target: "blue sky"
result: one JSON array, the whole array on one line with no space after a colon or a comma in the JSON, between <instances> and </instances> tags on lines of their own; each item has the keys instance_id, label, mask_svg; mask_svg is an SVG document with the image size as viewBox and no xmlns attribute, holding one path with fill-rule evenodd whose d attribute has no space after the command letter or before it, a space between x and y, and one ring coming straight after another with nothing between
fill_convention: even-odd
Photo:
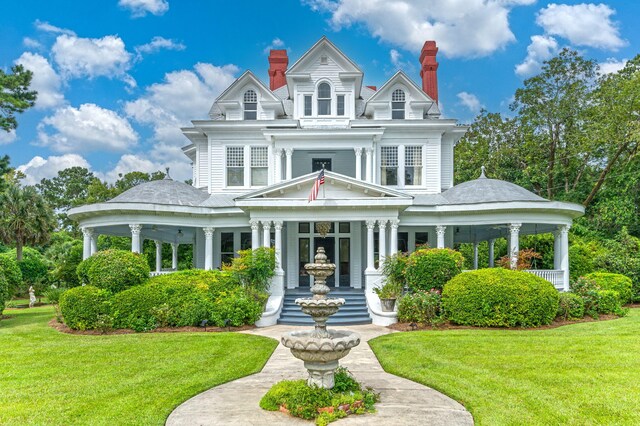
<instances>
[{"instance_id":1,"label":"blue sky","mask_svg":"<svg viewBox=\"0 0 640 426\"><path fill-rule=\"evenodd\" d=\"M35 72L33 86L41 93L35 108L20 116L17 133L0 134L0 154L9 154L12 160L27 176L26 183L34 183L64 168L77 165L88 167L103 179L112 180L131 170L154 171L169 165L175 178L188 179L191 167L179 149L188 142L178 131L192 119L204 119L215 97L247 68L267 82L268 48L287 48L291 65L324 34L365 71L365 84L380 86L399 68L419 82L418 53L424 40L433 39L439 44L439 92L444 115L469 123L482 106L491 111L507 112L511 96L526 78L536 73L542 61L568 46L601 63L603 72L613 72L638 53L640 2L623 0L589 3L570 1L553 3L530 0L282 0L278 2L251 1L157 0L47 1L25 0L4 3L0 21L0 67L6 70L18 62Z\"/></svg>"}]
</instances>

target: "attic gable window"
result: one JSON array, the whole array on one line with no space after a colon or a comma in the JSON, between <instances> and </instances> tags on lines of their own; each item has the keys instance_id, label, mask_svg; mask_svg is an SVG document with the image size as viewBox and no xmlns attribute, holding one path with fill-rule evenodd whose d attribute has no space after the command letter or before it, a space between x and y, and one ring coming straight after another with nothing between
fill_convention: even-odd
<instances>
[{"instance_id":1,"label":"attic gable window","mask_svg":"<svg viewBox=\"0 0 640 426\"><path fill-rule=\"evenodd\" d=\"M257 120L257 93L253 90L249 90L244 93L244 100L243 98L244 106L244 120Z\"/></svg>"},{"instance_id":2,"label":"attic gable window","mask_svg":"<svg viewBox=\"0 0 640 426\"><path fill-rule=\"evenodd\" d=\"M323 82L318 85L318 93L317 97L318 107L318 115L331 115L331 86L327 83Z\"/></svg>"},{"instance_id":3,"label":"attic gable window","mask_svg":"<svg viewBox=\"0 0 640 426\"><path fill-rule=\"evenodd\" d=\"M392 109L392 119L405 119L405 95L404 91L400 89L396 89L392 94L391 111Z\"/></svg>"}]
</instances>

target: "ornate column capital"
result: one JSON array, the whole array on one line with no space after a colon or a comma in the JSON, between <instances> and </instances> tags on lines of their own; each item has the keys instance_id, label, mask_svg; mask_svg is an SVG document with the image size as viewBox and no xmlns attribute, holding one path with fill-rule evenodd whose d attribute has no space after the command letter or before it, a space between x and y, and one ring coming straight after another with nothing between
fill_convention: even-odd
<instances>
[{"instance_id":1,"label":"ornate column capital","mask_svg":"<svg viewBox=\"0 0 640 426\"><path fill-rule=\"evenodd\" d=\"M130 224L129 226L131 230L132 235L140 235L142 227L142 225L140 224Z\"/></svg>"},{"instance_id":2,"label":"ornate column capital","mask_svg":"<svg viewBox=\"0 0 640 426\"><path fill-rule=\"evenodd\" d=\"M558 235L565 236L567 236L571 227L571 225L558 225L557 230Z\"/></svg>"},{"instance_id":3,"label":"ornate column capital","mask_svg":"<svg viewBox=\"0 0 640 426\"><path fill-rule=\"evenodd\" d=\"M283 221L273 221L274 228L277 232L278 231L282 230L283 225Z\"/></svg>"},{"instance_id":4,"label":"ornate column capital","mask_svg":"<svg viewBox=\"0 0 640 426\"><path fill-rule=\"evenodd\" d=\"M384 231L386 228L388 220L384 219L386 220L378 220L378 225L380 229L380 230Z\"/></svg>"},{"instance_id":5,"label":"ornate column capital","mask_svg":"<svg viewBox=\"0 0 640 426\"><path fill-rule=\"evenodd\" d=\"M291 157L294 151L294 149L292 148L286 148L285 151L287 157Z\"/></svg>"},{"instance_id":6,"label":"ornate column capital","mask_svg":"<svg viewBox=\"0 0 640 426\"><path fill-rule=\"evenodd\" d=\"M175 242L173 243L171 243L171 245L173 249L177 249L179 245L179 243Z\"/></svg>"},{"instance_id":7,"label":"ornate column capital","mask_svg":"<svg viewBox=\"0 0 640 426\"><path fill-rule=\"evenodd\" d=\"M390 219L389 222L391 227L394 231L398 229L400 221L397 219Z\"/></svg>"},{"instance_id":8,"label":"ornate column capital","mask_svg":"<svg viewBox=\"0 0 640 426\"><path fill-rule=\"evenodd\" d=\"M366 149L365 147L365 152L367 156L371 156L373 153L373 147L367 147Z\"/></svg>"},{"instance_id":9,"label":"ornate column capital","mask_svg":"<svg viewBox=\"0 0 640 426\"><path fill-rule=\"evenodd\" d=\"M277 157L281 157L283 152L283 149L281 148L276 148L274 149L274 153Z\"/></svg>"},{"instance_id":10,"label":"ornate column capital","mask_svg":"<svg viewBox=\"0 0 640 426\"><path fill-rule=\"evenodd\" d=\"M446 231L446 225L437 225L435 228L436 232L438 236L444 236Z\"/></svg>"},{"instance_id":11,"label":"ornate column capital","mask_svg":"<svg viewBox=\"0 0 640 426\"><path fill-rule=\"evenodd\" d=\"M361 147L357 147L355 148L354 149L354 150L356 157L361 157L363 148Z\"/></svg>"},{"instance_id":12,"label":"ornate column capital","mask_svg":"<svg viewBox=\"0 0 640 426\"><path fill-rule=\"evenodd\" d=\"M271 221L261 221L261 223L264 231L265 228L267 230L271 228Z\"/></svg>"},{"instance_id":13,"label":"ornate column capital","mask_svg":"<svg viewBox=\"0 0 640 426\"><path fill-rule=\"evenodd\" d=\"M156 240L153 240L155 244L158 248L159 245L161 247L163 243L161 240L154 239Z\"/></svg>"},{"instance_id":14,"label":"ornate column capital","mask_svg":"<svg viewBox=\"0 0 640 426\"><path fill-rule=\"evenodd\" d=\"M522 223L510 223L509 226L509 233L511 234L518 233L522 225Z\"/></svg>"},{"instance_id":15,"label":"ornate column capital","mask_svg":"<svg viewBox=\"0 0 640 426\"><path fill-rule=\"evenodd\" d=\"M376 224L376 220L367 220L365 221L367 229L372 230L374 229Z\"/></svg>"},{"instance_id":16,"label":"ornate column capital","mask_svg":"<svg viewBox=\"0 0 640 426\"><path fill-rule=\"evenodd\" d=\"M212 237L215 230L215 228L213 227L204 227L203 230L206 237Z\"/></svg>"},{"instance_id":17,"label":"ornate column capital","mask_svg":"<svg viewBox=\"0 0 640 426\"><path fill-rule=\"evenodd\" d=\"M251 219L249 222L250 225L252 230L258 230L260 222L257 220Z\"/></svg>"},{"instance_id":18,"label":"ornate column capital","mask_svg":"<svg viewBox=\"0 0 640 426\"><path fill-rule=\"evenodd\" d=\"M90 227L82 227L81 230L83 234L83 236L88 237L92 237L94 234L94 228Z\"/></svg>"}]
</instances>

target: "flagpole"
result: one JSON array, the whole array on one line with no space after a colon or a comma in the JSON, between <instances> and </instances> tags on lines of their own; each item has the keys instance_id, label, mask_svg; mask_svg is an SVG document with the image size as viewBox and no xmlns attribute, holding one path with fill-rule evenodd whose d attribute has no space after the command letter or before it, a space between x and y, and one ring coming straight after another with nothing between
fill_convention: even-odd
<instances>
[{"instance_id":1,"label":"flagpole","mask_svg":"<svg viewBox=\"0 0 640 426\"><path fill-rule=\"evenodd\" d=\"M323 199L326 199L325 192L325 186L323 183L322 187L323 191ZM325 172L324 163L322 163L322 171L323 177L325 177L325 173L323 172Z\"/></svg>"}]
</instances>

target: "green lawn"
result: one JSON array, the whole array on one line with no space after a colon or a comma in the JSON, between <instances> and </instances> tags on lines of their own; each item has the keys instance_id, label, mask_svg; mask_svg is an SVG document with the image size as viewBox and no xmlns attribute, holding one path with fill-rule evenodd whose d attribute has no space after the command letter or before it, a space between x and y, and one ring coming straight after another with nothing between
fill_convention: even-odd
<instances>
[{"instance_id":1,"label":"green lawn","mask_svg":"<svg viewBox=\"0 0 640 426\"><path fill-rule=\"evenodd\" d=\"M190 397L211 387L260 371L277 344L275 340L238 333L158 333L100 336L84 336L64 334L50 328L47 323L53 316L53 308L49 306L24 310L6 309L4 314L13 318L0 321L0 425L46 424L125 424L140 425L163 424L173 408Z\"/></svg>"},{"instance_id":2,"label":"green lawn","mask_svg":"<svg viewBox=\"0 0 640 426\"><path fill-rule=\"evenodd\" d=\"M452 330L397 333L376 338L369 343L386 371L424 384L440 391L460 402L471 412L477 424L492 425L554 425L559 424L582 425L640 425L640 309L632 309L627 317L609 321L576 324L548 330Z\"/></svg>"}]
</instances>

